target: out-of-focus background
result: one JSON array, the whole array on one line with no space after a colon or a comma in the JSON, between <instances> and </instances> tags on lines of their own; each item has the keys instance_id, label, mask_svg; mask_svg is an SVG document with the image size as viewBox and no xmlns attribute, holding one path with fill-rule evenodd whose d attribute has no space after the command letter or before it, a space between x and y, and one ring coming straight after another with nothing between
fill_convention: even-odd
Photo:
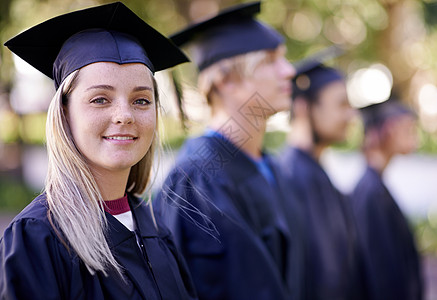
<instances>
[{"instance_id":1,"label":"out-of-focus background","mask_svg":"<svg viewBox=\"0 0 437 300\"><path fill-rule=\"evenodd\" d=\"M427 299L437 299L437 77L437 0L264 0L259 18L273 26L285 35L288 48L287 58L294 62L332 45L339 45L345 50L343 55L329 61L348 74L348 91L352 104L357 107L387 99L392 88L400 95L402 100L418 113L420 146L416 153L395 158L387 169L384 180L411 222L423 257L427 282ZM10 220L42 190L47 166L47 159L44 146L46 110L54 92L53 83L2 46L0 50L0 229L1 233ZM191 120L187 125L187 131L182 130L172 84L167 72L158 73L163 111L161 128L165 151L161 158L155 186L159 184L173 161L178 148L187 136L198 133L204 126L208 110L195 91L195 68L190 63L174 69L184 89L185 109ZM245 1L221 0L125 0L124 3L150 24L166 35L176 32L188 23L205 17L231 5ZM0 44L28 27L62 13L112 1L82 0L0 0ZM361 124L358 118L351 127L348 141L327 150L322 161L336 186L345 193L350 192L364 168L364 160L360 153ZM265 141L266 149L275 152L283 145L288 127L288 114L280 113L270 121Z\"/></svg>"}]
</instances>

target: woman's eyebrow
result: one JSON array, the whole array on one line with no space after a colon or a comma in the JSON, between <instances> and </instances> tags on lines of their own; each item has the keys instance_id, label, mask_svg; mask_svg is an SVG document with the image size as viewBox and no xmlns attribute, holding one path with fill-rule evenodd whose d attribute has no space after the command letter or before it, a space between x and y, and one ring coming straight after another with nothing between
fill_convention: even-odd
<instances>
[{"instance_id":1,"label":"woman's eyebrow","mask_svg":"<svg viewBox=\"0 0 437 300\"><path fill-rule=\"evenodd\" d=\"M152 87L146 86L138 86L133 89L134 92L147 90L149 91L153 91Z\"/></svg>"},{"instance_id":2,"label":"woman's eyebrow","mask_svg":"<svg viewBox=\"0 0 437 300\"><path fill-rule=\"evenodd\" d=\"M85 90L88 91L94 89L101 89L110 90L114 90L114 87L110 85L96 85L89 87Z\"/></svg>"},{"instance_id":3,"label":"woman's eyebrow","mask_svg":"<svg viewBox=\"0 0 437 300\"><path fill-rule=\"evenodd\" d=\"M85 90L88 91L94 89L100 89L111 90L115 90L115 88L113 86L109 85L95 85L90 87L89 87ZM147 90L148 91L153 91L153 88L148 86L138 86L133 89L134 92Z\"/></svg>"}]
</instances>

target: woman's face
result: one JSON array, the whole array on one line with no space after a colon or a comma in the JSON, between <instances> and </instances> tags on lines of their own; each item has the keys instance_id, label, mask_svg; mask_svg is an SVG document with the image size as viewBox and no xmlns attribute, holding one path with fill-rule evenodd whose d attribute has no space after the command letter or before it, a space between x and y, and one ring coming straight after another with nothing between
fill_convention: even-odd
<instances>
[{"instance_id":1,"label":"woman's face","mask_svg":"<svg viewBox=\"0 0 437 300\"><path fill-rule=\"evenodd\" d=\"M137 63L120 65L115 63L99 62L84 67L80 70L76 85L69 98L66 107L66 115L76 146L85 158L93 172L112 171L120 171L129 172L131 167L141 160L146 154L152 143L156 126L156 107L153 83L151 72L145 65Z\"/></svg>"}]
</instances>

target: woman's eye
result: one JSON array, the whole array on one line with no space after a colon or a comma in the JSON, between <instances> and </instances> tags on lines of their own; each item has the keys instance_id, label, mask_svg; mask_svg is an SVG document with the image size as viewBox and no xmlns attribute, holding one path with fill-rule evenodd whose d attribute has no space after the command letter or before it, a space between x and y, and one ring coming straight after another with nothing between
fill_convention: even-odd
<instances>
[{"instance_id":1,"label":"woman's eye","mask_svg":"<svg viewBox=\"0 0 437 300\"><path fill-rule=\"evenodd\" d=\"M99 104L104 104L108 102L107 99L103 98L96 98L94 100L93 98L90 102L92 103Z\"/></svg>"},{"instance_id":2,"label":"woman's eye","mask_svg":"<svg viewBox=\"0 0 437 300\"><path fill-rule=\"evenodd\" d=\"M143 98L142 99L138 99L134 101L134 104L143 105L148 105L152 103L150 100Z\"/></svg>"}]
</instances>

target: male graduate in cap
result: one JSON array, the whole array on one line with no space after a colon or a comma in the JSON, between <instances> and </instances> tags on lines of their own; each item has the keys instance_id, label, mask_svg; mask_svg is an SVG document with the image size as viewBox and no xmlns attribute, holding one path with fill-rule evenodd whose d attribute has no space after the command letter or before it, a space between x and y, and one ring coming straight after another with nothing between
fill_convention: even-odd
<instances>
[{"instance_id":1,"label":"male graduate in cap","mask_svg":"<svg viewBox=\"0 0 437 300\"><path fill-rule=\"evenodd\" d=\"M358 266L356 251L356 238L351 213L343 195L334 187L320 163L320 158L324 150L335 142L339 142L345 139L347 127L354 113L348 101L345 84L345 78L339 70L322 65L319 59L310 58L296 65L297 75L294 80L291 129L288 139L289 144L277 159L283 173L283 177L288 183L289 194L295 195L288 201L293 202L297 201L303 210L302 215L306 248L305 255L305 299L359 299L361 292L357 286Z\"/></svg>"},{"instance_id":2,"label":"male graduate in cap","mask_svg":"<svg viewBox=\"0 0 437 300\"><path fill-rule=\"evenodd\" d=\"M422 299L422 285L420 269L420 259L415 245L414 238L407 221L389 191L383 183L382 174L392 158L398 154L408 154L415 150L417 145L416 126L416 118L413 112L394 98L385 102L368 106L361 109L365 132L363 144L363 153L367 162L367 167L363 176L355 188L352 197L353 208L358 228L360 246L363 252L366 277L369 293L368 299L403 300Z\"/></svg>"},{"instance_id":3,"label":"male graduate in cap","mask_svg":"<svg viewBox=\"0 0 437 300\"><path fill-rule=\"evenodd\" d=\"M199 69L199 90L206 98L212 112L208 128L201 137L188 140L180 151L177 163L165 182L158 198L173 206L174 210L164 208L179 245L186 258L200 299L273 299L277 300L299 298L300 281L298 251L291 251L292 246L300 247L299 242L294 243L288 222L296 222L291 218L287 220L283 214L283 195L278 187L282 184L270 164L270 158L261 149L267 118L279 111L289 110L291 91L291 79L296 72L284 56L286 51L283 38L278 32L253 18L260 10L260 2L233 7L208 20L195 24L171 37L177 45L191 45L193 58Z\"/></svg>"}]
</instances>

